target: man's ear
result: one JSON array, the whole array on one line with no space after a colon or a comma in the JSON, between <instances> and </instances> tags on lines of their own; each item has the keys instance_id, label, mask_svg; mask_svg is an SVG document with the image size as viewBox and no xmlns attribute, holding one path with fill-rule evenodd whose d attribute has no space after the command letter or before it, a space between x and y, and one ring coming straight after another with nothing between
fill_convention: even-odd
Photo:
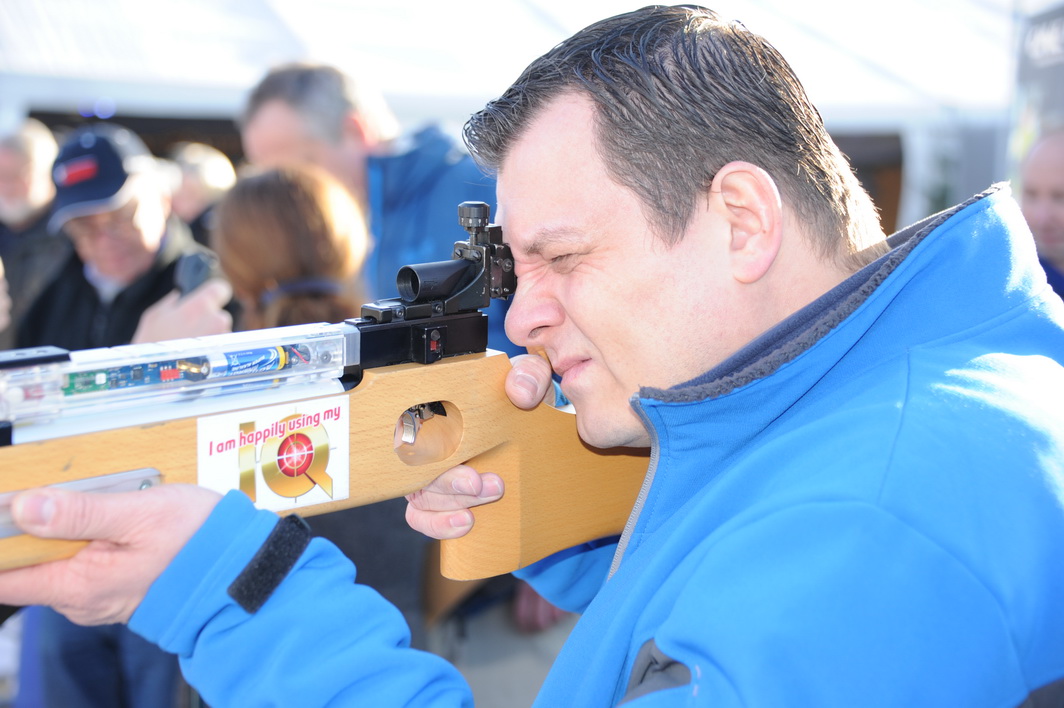
<instances>
[{"instance_id":1,"label":"man's ear","mask_svg":"<svg viewBox=\"0 0 1064 708\"><path fill-rule=\"evenodd\" d=\"M359 113L355 111L348 111L343 118L342 128L345 136L356 141L359 144L368 149L376 142L376 137L370 134L367 126Z\"/></svg>"},{"instance_id":2,"label":"man's ear","mask_svg":"<svg viewBox=\"0 0 1064 708\"><path fill-rule=\"evenodd\" d=\"M730 235L729 252L733 276L740 282L749 284L755 282L764 276L777 257L781 246L783 230L783 215L781 198L774 181L764 169L750 163L736 161L724 165L714 177L711 191L719 194Z\"/></svg>"}]
</instances>

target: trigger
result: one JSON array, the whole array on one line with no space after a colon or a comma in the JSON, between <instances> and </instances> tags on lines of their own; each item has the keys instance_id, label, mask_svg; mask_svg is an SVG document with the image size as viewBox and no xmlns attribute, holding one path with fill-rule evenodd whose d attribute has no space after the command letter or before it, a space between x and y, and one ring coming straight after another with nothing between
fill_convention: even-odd
<instances>
[{"instance_id":1,"label":"trigger","mask_svg":"<svg viewBox=\"0 0 1064 708\"><path fill-rule=\"evenodd\" d=\"M401 437L403 444L413 444L416 440L418 430L420 426L420 419L413 411L408 410L403 413L402 418L403 431Z\"/></svg>"}]
</instances>

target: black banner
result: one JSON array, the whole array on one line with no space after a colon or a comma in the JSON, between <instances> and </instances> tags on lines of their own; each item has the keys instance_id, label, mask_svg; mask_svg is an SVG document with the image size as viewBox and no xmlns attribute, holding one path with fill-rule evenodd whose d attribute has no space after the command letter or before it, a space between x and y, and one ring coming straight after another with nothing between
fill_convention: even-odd
<instances>
[{"instance_id":1,"label":"black banner","mask_svg":"<svg viewBox=\"0 0 1064 708\"><path fill-rule=\"evenodd\" d=\"M1041 135L1064 129L1064 2L1028 18L1020 38L1011 153L1014 165Z\"/></svg>"}]
</instances>

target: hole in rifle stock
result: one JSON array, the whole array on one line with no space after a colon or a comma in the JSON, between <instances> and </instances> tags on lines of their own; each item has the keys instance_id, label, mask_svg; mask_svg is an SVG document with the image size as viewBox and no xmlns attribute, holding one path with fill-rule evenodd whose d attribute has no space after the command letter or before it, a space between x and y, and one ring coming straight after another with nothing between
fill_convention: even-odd
<instances>
[{"instance_id":1,"label":"hole in rifle stock","mask_svg":"<svg viewBox=\"0 0 1064 708\"><path fill-rule=\"evenodd\" d=\"M462 416L458 408L448 401L435 401L414 406L403 413L397 421L394 442L395 451L400 460L409 465L414 466L437 462L450 457L457 449L461 441L463 429Z\"/></svg>"}]
</instances>

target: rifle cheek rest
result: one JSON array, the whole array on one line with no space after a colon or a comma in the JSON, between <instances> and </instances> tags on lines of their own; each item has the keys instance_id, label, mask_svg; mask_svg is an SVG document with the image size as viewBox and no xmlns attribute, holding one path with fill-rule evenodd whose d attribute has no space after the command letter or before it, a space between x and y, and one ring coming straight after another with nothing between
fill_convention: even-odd
<instances>
[{"instance_id":1,"label":"rifle cheek rest","mask_svg":"<svg viewBox=\"0 0 1064 708\"><path fill-rule=\"evenodd\" d=\"M312 534L309 525L300 517L293 514L281 518L262 546L240 574L227 589L228 595L246 611L253 614L262 606L291 570L310 542Z\"/></svg>"}]
</instances>

